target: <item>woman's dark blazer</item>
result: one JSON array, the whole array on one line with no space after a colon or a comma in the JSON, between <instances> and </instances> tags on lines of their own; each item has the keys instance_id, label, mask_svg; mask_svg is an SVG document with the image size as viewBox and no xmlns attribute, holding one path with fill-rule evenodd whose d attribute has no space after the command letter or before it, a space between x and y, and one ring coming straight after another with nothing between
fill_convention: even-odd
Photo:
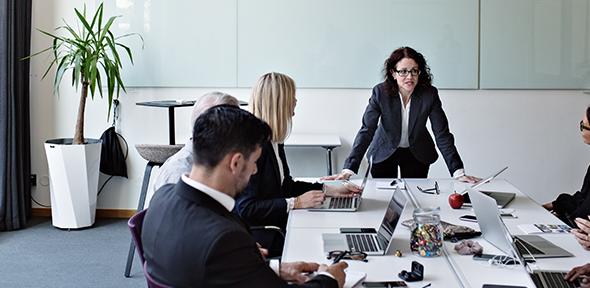
<instances>
[{"instance_id":1,"label":"woman's dark blazer","mask_svg":"<svg viewBox=\"0 0 590 288\"><path fill-rule=\"evenodd\" d=\"M379 163L387 159L397 150L401 137L401 112L402 106L399 95L392 95L391 89L387 89L386 83L380 83L373 88L371 97L363 116L361 128L355 138L351 153L345 162L344 167L357 173L363 156L368 149L368 155L373 155L373 163ZM463 168L463 164L459 154L454 144L454 138L449 130L447 118L445 114L436 88L432 86L428 87L416 87L411 97L411 103L408 128L409 148L414 157L424 164L428 165L434 163L438 157L433 140L426 127L426 121L430 119L432 130L436 139L436 143L444 159L451 174L458 169Z\"/></svg>"},{"instance_id":2,"label":"woman's dark blazer","mask_svg":"<svg viewBox=\"0 0 590 288\"><path fill-rule=\"evenodd\" d=\"M247 187L236 197L236 206L234 209L242 218L246 222L251 226L266 225L272 225L284 229L287 222L287 205L285 199L298 196L310 190L321 190L323 184L294 181L290 175L290 171L287 162L283 144L278 144L278 152L283 164L284 180L281 186L278 163L270 141L262 147L262 152L257 164L257 173L252 176Z\"/></svg>"}]
</instances>

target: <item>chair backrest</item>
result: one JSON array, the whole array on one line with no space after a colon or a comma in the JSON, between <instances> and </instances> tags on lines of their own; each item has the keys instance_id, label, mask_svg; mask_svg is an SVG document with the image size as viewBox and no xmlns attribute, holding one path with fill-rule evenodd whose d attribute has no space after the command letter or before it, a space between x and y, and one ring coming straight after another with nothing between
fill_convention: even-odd
<instances>
[{"instance_id":1,"label":"chair backrest","mask_svg":"<svg viewBox=\"0 0 590 288\"><path fill-rule=\"evenodd\" d=\"M131 217L128 221L128 226L130 230L136 249L141 261L142 265L145 263L143 252L143 248L141 240L141 234L143 222L147 209L144 209Z\"/></svg>"},{"instance_id":2,"label":"chair backrest","mask_svg":"<svg viewBox=\"0 0 590 288\"><path fill-rule=\"evenodd\" d=\"M147 269L147 263L143 263L143 268L144 274L146 278L147 283L149 288L169 288L169 286L167 286L158 282L154 279L152 277L148 272Z\"/></svg>"}]
</instances>

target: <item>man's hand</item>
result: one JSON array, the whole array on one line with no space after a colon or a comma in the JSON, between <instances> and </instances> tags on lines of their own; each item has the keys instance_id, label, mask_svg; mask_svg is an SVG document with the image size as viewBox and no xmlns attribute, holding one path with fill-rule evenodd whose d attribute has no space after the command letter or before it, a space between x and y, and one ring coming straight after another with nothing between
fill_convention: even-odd
<instances>
[{"instance_id":1,"label":"man's hand","mask_svg":"<svg viewBox=\"0 0 590 288\"><path fill-rule=\"evenodd\" d=\"M586 219L581 218L577 218L576 217L575 222L578 227L578 229L572 229L572 233L575 237L578 243L585 249L589 251L590 251L590 221Z\"/></svg>"},{"instance_id":2,"label":"man's hand","mask_svg":"<svg viewBox=\"0 0 590 288\"><path fill-rule=\"evenodd\" d=\"M362 192L362 191L361 187L351 182L347 181L346 181L339 185L328 185L324 184L325 186L326 194L327 196L336 197L352 197Z\"/></svg>"},{"instance_id":3,"label":"man's hand","mask_svg":"<svg viewBox=\"0 0 590 288\"><path fill-rule=\"evenodd\" d=\"M333 276L336 280L338 282L338 286L341 288L343 287L345 282L346 274L344 271L348 266L349 265L345 262L338 262L338 263L328 266L324 264L320 265L318 271L321 272L327 272Z\"/></svg>"},{"instance_id":4,"label":"man's hand","mask_svg":"<svg viewBox=\"0 0 590 288\"><path fill-rule=\"evenodd\" d=\"M262 248L262 246L257 242L256 244L258 248L261 255L262 255L263 259L267 259L266 258L268 255L269 254L268 249Z\"/></svg>"},{"instance_id":5,"label":"man's hand","mask_svg":"<svg viewBox=\"0 0 590 288\"><path fill-rule=\"evenodd\" d=\"M481 180L482 179L474 176L467 175L463 175L456 179L462 182L471 183L475 183Z\"/></svg>"},{"instance_id":6,"label":"man's hand","mask_svg":"<svg viewBox=\"0 0 590 288\"><path fill-rule=\"evenodd\" d=\"M566 274L565 279L566 280L571 282L580 277L585 276L590 276L590 263L584 265L575 267ZM587 280L585 278L581 280Z\"/></svg>"},{"instance_id":7,"label":"man's hand","mask_svg":"<svg viewBox=\"0 0 590 288\"><path fill-rule=\"evenodd\" d=\"M306 262L298 261L300 262L284 262L280 264L280 276L284 281L294 282L298 284L302 284L310 279L308 275L313 272L317 271L320 265L316 263Z\"/></svg>"},{"instance_id":8,"label":"man's hand","mask_svg":"<svg viewBox=\"0 0 590 288\"><path fill-rule=\"evenodd\" d=\"M293 208L297 209L301 209L317 207L322 205L325 199L325 194L320 190L311 190L297 197L295 207Z\"/></svg>"}]
</instances>

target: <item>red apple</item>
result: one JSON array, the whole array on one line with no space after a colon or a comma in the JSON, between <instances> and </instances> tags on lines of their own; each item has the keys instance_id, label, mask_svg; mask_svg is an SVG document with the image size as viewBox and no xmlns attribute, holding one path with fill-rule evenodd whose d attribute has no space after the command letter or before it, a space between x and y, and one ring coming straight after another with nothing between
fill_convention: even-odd
<instances>
[{"instance_id":1,"label":"red apple","mask_svg":"<svg viewBox=\"0 0 590 288\"><path fill-rule=\"evenodd\" d=\"M450 195L448 199L450 205L453 209L457 209L461 208L464 202L464 198L463 195L455 192L451 194Z\"/></svg>"}]
</instances>

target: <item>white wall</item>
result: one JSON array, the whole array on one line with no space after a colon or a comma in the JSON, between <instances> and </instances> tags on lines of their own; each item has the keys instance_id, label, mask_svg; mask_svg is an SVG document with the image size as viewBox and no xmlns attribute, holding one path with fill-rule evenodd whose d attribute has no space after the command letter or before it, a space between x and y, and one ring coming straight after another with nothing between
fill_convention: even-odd
<instances>
[{"instance_id":1,"label":"white wall","mask_svg":"<svg viewBox=\"0 0 590 288\"><path fill-rule=\"evenodd\" d=\"M581 140L577 125L590 101L590 97L580 91L533 91L445 90L440 92L456 143L469 175L485 176L506 165L511 167L502 176L539 202L546 202L562 191L574 191L580 188L590 157L589 148ZM213 88L155 89L151 88L129 89L127 94L121 96L121 132L130 145L128 164L129 179L116 177L108 184L98 200L98 208L131 209L136 207L146 161L139 156L133 146L142 143L166 144L168 140L166 109L138 106L135 102L170 99L193 99L211 90L221 90L247 102L249 89L225 89ZM42 144L47 139L73 136L78 97L78 92L68 86L70 79L64 79L59 99L52 95L51 78L40 80L49 59L46 55L34 58L31 62L31 127L32 173L38 174L38 184L31 193L38 202L50 203L46 160ZM340 135L343 145L334 152L334 166L338 171L344 162L360 124L360 120L370 94L370 89L299 89L298 104L294 120L293 133L328 133ZM33 27L50 30L60 24L61 18L70 17L74 6L82 1L60 1L33 0ZM289 164L295 176L319 176L325 173L324 151L320 149L288 149ZM98 98L87 104L85 136L97 138L111 124L106 121L107 102ZM184 143L190 134L189 108L176 109L176 143ZM33 30L32 51L38 51L50 45L49 39ZM430 177L449 177L443 160L439 159L431 168ZM94 1L87 1L90 9L94 8ZM101 177L101 183L107 178Z\"/></svg>"}]
</instances>

